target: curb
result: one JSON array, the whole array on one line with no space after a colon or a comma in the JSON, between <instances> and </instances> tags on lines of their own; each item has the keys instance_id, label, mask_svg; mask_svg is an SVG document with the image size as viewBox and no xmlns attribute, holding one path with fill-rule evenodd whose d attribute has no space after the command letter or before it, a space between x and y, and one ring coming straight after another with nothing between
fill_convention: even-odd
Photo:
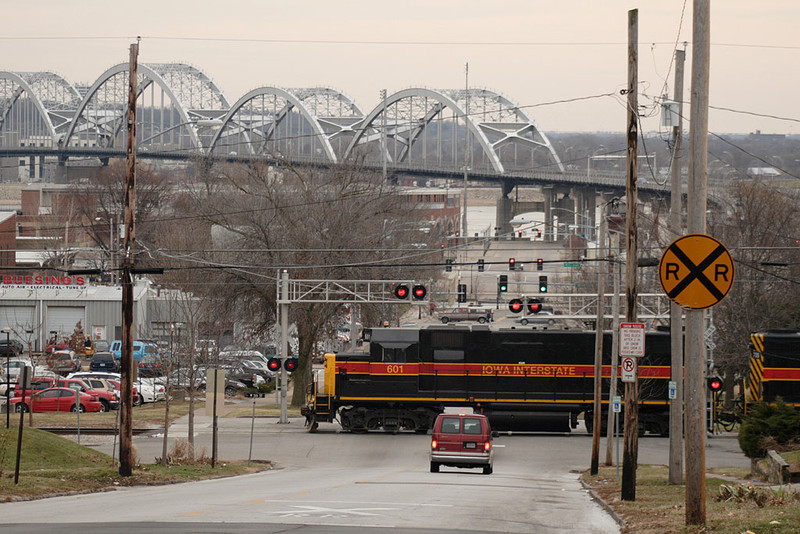
<instances>
[{"instance_id":1,"label":"curb","mask_svg":"<svg viewBox=\"0 0 800 534\"><path fill-rule=\"evenodd\" d=\"M618 515L614 509L595 492L593 488L586 483L581 478L579 480L582 486L587 492L589 494L593 501L600 505L614 520L620 527L622 529L627 529L628 526L624 519Z\"/></svg>"}]
</instances>

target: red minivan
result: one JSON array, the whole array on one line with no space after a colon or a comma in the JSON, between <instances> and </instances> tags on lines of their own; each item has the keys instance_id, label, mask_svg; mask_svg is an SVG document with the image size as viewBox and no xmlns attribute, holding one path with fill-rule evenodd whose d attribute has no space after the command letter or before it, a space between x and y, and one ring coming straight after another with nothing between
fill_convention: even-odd
<instances>
[{"instance_id":1,"label":"red minivan","mask_svg":"<svg viewBox=\"0 0 800 534\"><path fill-rule=\"evenodd\" d=\"M433 427L430 454L430 471L434 473L439 472L440 466L447 466L463 468L483 467L483 474L491 474L493 470L492 434L489 422L486 416L474 414L450 414L444 413L438 415Z\"/></svg>"}]
</instances>

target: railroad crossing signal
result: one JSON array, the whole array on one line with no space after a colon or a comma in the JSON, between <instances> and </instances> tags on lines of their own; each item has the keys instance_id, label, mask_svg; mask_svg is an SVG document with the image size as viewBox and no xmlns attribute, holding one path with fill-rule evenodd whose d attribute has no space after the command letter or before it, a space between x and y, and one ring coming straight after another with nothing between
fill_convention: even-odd
<instances>
[{"instance_id":1,"label":"railroad crossing signal","mask_svg":"<svg viewBox=\"0 0 800 534\"><path fill-rule=\"evenodd\" d=\"M298 358L294 357L290 357L285 359L284 364L284 369L290 373L296 370L299 364Z\"/></svg>"},{"instance_id":2,"label":"railroad crossing signal","mask_svg":"<svg viewBox=\"0 0 800 534\"><path fill-rule=\"evenodd\" d=\"M268 361L267 366L269 370L275 372L281 369L281 363L279 358L275 357L268 359Z\"/></svg>"},{"instance_id":3,"label":"railroad crossing signal","mask_svg":"<svg viewBox=\"0 0 800 534\"><path fill-rule=\"evenodd\" d=\"M527 303L527 307L529 312L533 314L538 314L542 309L542 305L540 300L536 299L529 299Z\"/></svg>"},{"instance_id":4,"label":"railroad crossing signal","mask_svg":"<svg viewBox=\"0 0 800 534\"><path fill-rule=\"evenodd\" d=\"M712 237L702 234L689 234L675 240L663 253L659 263L659 277L663 290L670 299L681 306L693 310L702 310L712 307L722 300L731 289L735 275L733 259L723 244Z\"/></svg>"},{"instance_id":5,"label":"railroad crossing signal","mask_svg":"<svg viewBox=\"0 0 800 534\"><path fill-rule=\"evenodd\" d=\"M713 393L719 393L722 389L724 384L722 379L717 376L709 377L707 380L708 389Z\"/></svg>"},{"instance_id":6,"label":"railroad crossing signal","mask_svg":"<svg viewBox=\"0 0 800 534\"><path fill-rule=\"evenodd\" d=\"M513 313L518 313L522 311L523 309L523 304L522 300L518 299L513 299L509 301L509 310Z\"/></svg>"},{"instance_id":7,"label":"railroad crossing signal","mask_svg":"<svg viewBox=\"0 0 800 534\"><path fill-rule=\"evenodd\" d=\"M412 290L412 295L415 300L420 300L424 299L427 293L425 286L421 285L415 285Z\"/></svg>"},{"instance_id":8,"label":"railroad crossing signal","mask_svg":"<svg viewBox=\"0 0 800 534\"><path fill-rule=\"evenodd\" d=\"M407 286L403 284L402 284L395 286L394 293L397 299L405 299L409 296L409 291L408 286Z\"/></svg>"}]
</instances>

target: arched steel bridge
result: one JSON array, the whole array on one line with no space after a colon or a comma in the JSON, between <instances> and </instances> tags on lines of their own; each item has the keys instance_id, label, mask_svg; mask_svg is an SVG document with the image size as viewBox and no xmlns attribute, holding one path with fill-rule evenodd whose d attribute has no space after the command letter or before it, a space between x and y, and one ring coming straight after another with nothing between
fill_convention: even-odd
<instances>
[{"instance_id":1,"label":"arched steel bridge","mask_svg":"<svg viewBox=\"0 0 800 534\"><path fill-rule=\"evenodd\" d=\"M625 176L616 174L586 176L567 172L546 135L522 109L506 96L486 89L437 90L411 87L388 95L368 113L343 92L324 87L293 89L266 87L254 89L232 103L210 76L189 64L139 64L137 111L137 150L141 156L175 158L202 156L228 158L284 158L302 163L336 164L356 159L370 167L386 166L394 171L458 174L468 167L471 177L520 178L532 177L557 182L621 186ZM0 72L0 156L24 154L65 158L113 156L125 152L129 65L125 63L107 69L91 86L78 87L53 72Z\"/></svg>"}]
</instances>

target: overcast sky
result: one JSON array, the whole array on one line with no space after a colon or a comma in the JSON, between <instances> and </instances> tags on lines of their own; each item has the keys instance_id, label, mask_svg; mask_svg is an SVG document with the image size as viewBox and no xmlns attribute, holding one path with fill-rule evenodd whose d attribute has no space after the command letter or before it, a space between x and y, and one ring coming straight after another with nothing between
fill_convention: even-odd
<instances>
[{"instance_id":1,"label":"overcast sky","mask_svg":"<svg viewBox=\"0 0 800 534\"><path fill-rule=\"evenodd\" d=\"M76 83L92 83L110 66L128 61L128 45L141 35L140 62L186 62L198 67L218 83L232 103L256 86L301 87L330 86L350 95L367 112L377 106L381 88L391 92L410 87L452 89L466 86L464 63L469 63L469 86L487 88L502 93L527 110L544 132L597 131L625 131L625 111L619 91L627 85L627 10L639 9L639 62L640 102L653 117L643 119L644 131L658 130L656 103L667 87L671 96L674 78L673 49L687 40L686 95L688 99L691 76L692 0L568 0L564 1L500 0L318 0L139 0L132 2L101 0L0 0L0 20L4 21L0 45L0 71L53 71ZM800 114L796 87L800 61L800 3L796 0L720 0L711 3L710 130L717 133L800 133Z\"/></svg>"}]
</instances>

